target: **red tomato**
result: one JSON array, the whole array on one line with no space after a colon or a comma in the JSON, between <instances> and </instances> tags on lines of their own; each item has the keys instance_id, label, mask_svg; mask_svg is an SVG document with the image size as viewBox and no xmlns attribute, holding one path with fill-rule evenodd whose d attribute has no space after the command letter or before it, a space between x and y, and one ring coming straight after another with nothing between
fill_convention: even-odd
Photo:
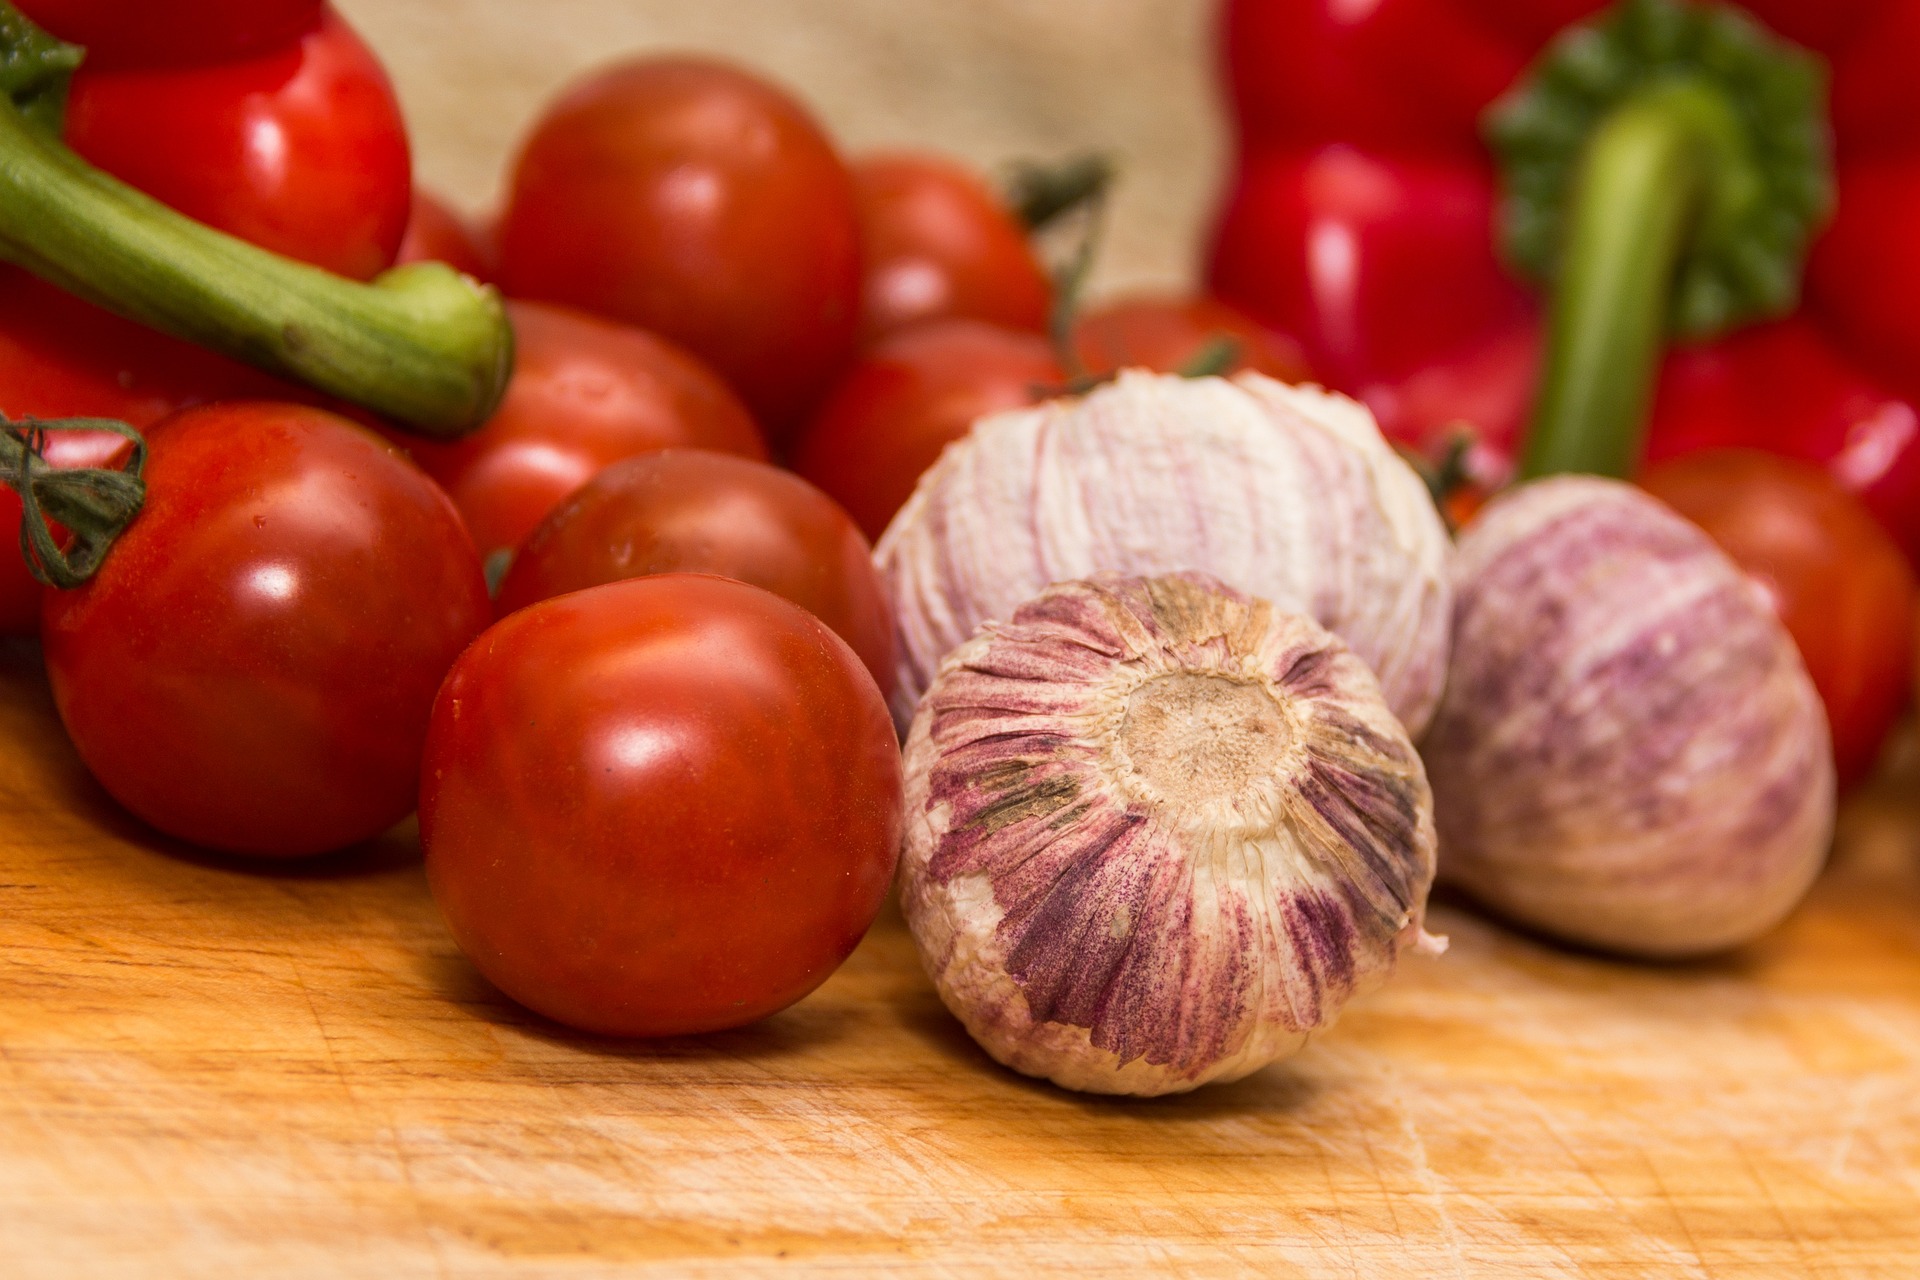
<instances>
[{"instance_id":1,"label":"red tomato","mask_svg":"<svg viewBox=\"0 0 1920 1280\"><path fill-rule=\"evenodd\" d=\"M421 780L420 824L429 884L459 946L489 980L526 1006L570 1026L612 1035L653 1036L711 1031L751 1022L792 1004L820 984L857 945L887 895L903 825L901 765L886 706L853 652L812 615L764 590L714 576L670 574L612 583L541 602L497 622L456 663L435 704Z\"/></svg>"},{"instance_id":2,"label":"red tomato","mask_svg":"<svg viewBox=\"0 0 1920 1280\"><path fill-rule=\"evenodd\" d=\"M662 58L620 64L575 86L548 110L519 154L501 229L501 279L510 294L568 303L654 330L686 347L718 369L776 435L812 407L852 352L860 287L860 242L853 188L847 170L811 116L788 95L750 74L704 60Z\"/></svg>"},{"instance_id":3,"label":"red tomato","mask_svg":"<svg viewBox=\"0 0 1920 1280\"><path fill-rule=\"evenodd\" d=\"M407 136L389 82L379 63L345 22L329 10L314 29L294 43L241 60L201 66L119 70L80 69L73 78L66 114L66 137L75 152L188 216L277 252L356 278L369 278L393 263L412 205Z\"/></svg>"},{"instance_id":4,"label":"red tomato","mask_svg":"<svg viewBox=\"0 0 1920 1280\"><path fill-rule=\"evenodd\" d=\"M145 509L114 545L95 578L76 590L47 592L41 635L56 705L80 755L106 790L137 815L169 835L230 852L286 857L334 849L377 834L411 810L430 707L441 678L490 613L477 556L449 500L379 437L320 409L278 403L234 402L183 411L152 433Z\"/></svg>"},{"instance_id":5,"label":"red tomato","mask_svg":"<svg viewBox=\"0 0 1920 1280\"><path fill-rule=\"evenodd\" d=\"M1220 372L1256 371L1286 382L1301 382L1311 375L1298 345L1209 296L1170 298L1143 296L1114 301L1083 314L1074 327L1073 342L1076 355L1089 374L1100 376L1131 366L1167 373L1186 373L1222 339L1235 343L1232 360Z\"/></svg>"},{"instance_id":6,"label":"red tomato","mask_svg":"<svg viewBox=\"0 0 1920 1280\"><path fill-rule=\"evenodd\" d=\"M291 43L319 22L323 0L104 0L14 0L15 7L51 34L86 47L88 67L183 65L226 60Z\"/></svg>"},{"instance_id":7,"label":"red tomato","mask_svg":"<svg viewBox=\"0 0 1920 1280\"><path fill-rule=\"evenodd\" d=\"M1706 530L1767 592L1795 640L1827 710L1841 784L1859 781L1872 769L1888 731L1903 710L1912 674L1916 597L1915 579L1897 545L1861 504L1824 470L1758 450L1718 449L1693 454L1653 467L1642 480L1644 487Z\"/></svg>"},{"instance_id":8,"label":"red tomato","mask_svg":"<svg viewBox=\"0 0 1920 1280\"><path fill-rule=\"evenodd\" d=\"M701 450L671 448L610 465L558 507L522 544L500 589L495 611L501 616L551 596L632 577L681 571L717 574L766 589L810 611L852 647L885 695L893 684L893 624L886 591L872 563L870 546L849 517L825 494L793 474L759 462Z\"/></svg>"},{"instance_id":9,"label":"red tomato","mask_svg":"<svg viewBox=\"0 0 1920 1280\"><path fill-rule=\"evenodd\" d=\"M209 399L233 397L294 397L304 394L269 375L107 313L11 267L0 267L0 412L11 418L112 417L143 429L179 408ZM20 502L11 490L0 488L0 635L32 635L39 629L42 587L29 573L17 549ZM126 443L120 436L105 432L58 432L49 434L45 458L56 467L104 466Z\"/></svg>"},{"instance_id":10,"label":"red tomato","mask_svg":"<svg viewBox=\"0 0 1920 1280\"><path fill-rule=\"evenodd\" d=\"M515 547L560 502L608 464L644 452L674 446L692 446L764 459L765 447L750 415L713 371L683 350L644 331L542 303L512 302L507 305L516 331L516 369L500 408L482 429L450 445L407 436L402 442L424 469L449 491L483 554Z\"/></svg>"},{"instance_id":11,"label":"red tomato","mask_svg":"<svg viewBox=\"0 0 1920 1280\"><path fill-rule=\"evenodd\" d=\"M884 337L852 368L794 446L794 468L846 508L869 537L877 540L925 471L948 444L964 436L978 416L1029 405L1057 391L1067 379L1045 338L976 321L958 319L928 322Z\"/></svg>"},{"instance_id":12,"label":"red tomato","mask_svg":"<svg viewBox=\"0 0 1920 1280\"><path fill-rule=\"evenodd\" d=\"M426 190L415 188L410 218L396 256L396 265L420 261L440 261L476 279L487 281L494 275L488 249L477 230L443 201Z\"/></svg>"},{"instance_id":13,"label":"red tomato","mask_svg":"<svg viewBox=\"0 0 1920 1280\"><path fill-rule=\"evenodd\" d=\"M851 166L858 197L865 256L861 337L866 342L916 321L947 316L970 317L1016 329L1045 330L1053 290L1020 222L985 184L967 168L941 157L915 154L886 154L861 158Z\"/></svg>"}]
</instances>

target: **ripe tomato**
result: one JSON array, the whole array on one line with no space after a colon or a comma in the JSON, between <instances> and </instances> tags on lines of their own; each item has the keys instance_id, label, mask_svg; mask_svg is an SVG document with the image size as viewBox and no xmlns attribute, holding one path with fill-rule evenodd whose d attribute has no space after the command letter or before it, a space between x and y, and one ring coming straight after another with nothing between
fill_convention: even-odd
<instances>
[{"instance_id":1,"label":"ripe tomato","mask_svg":"<svg viewBox=\"0 0 1920 1280\"><path fill-rule=\"evenodd\" d=\"M179 408L206 400L233 397L293 397L305 394L269 375L102 311L12 267L0 267L0 412L11 418L112 417L143 429ZM17 551L21 503L11 490L0 488L0 635L31 635L38 631L42 590ZM45 459L56 467L104 466L126 441L109 432L58 432L49 434Z\"/></svg>"},{"instance_id":2,"label":"ripe tomato","mask_svg":"<svg viewBox=\"0 0 1920 1280\"><path fill-rule=\"evenodd\" d=\"M409 436L399 441L451 495L483 556L514 547L561 501L608 464L646 451L685 445L764 459L765 447L750 415L718 376L687 352L645 331L542 303L512 302L507 305L516 333L516 368L499 410L480 430L449 445Z\"/></svg>"},{"instance_id":3,"label":"ripe tomato","mask_svg":"<svg viewBox=\"0 0 1920 1280\"><path fill-rule=\"evenodd\" d=\"M948 444L964 436L975 419L986 414L1029 405L1059 389L1066 378L1045 338L972 320L929 321L883 338L854 365L795 445L794 468L846 508L869 538L877 539L913 491L918 479Z\"/></svg>"},{"instance_id":4,"label":"ripe tomato","mask_svg":"<svg viewBox=\"0 0 1920 1280\"><path fill-rule=\"evenodd\" d=\"M916 154L883 154L862 158L852 165L865 252L861 338L866 342L916 321L949 316L971 317L1012 328L1039 331L1046 327L1053 287L1028 240L1026 230L998 197L970 170L945 158Z\"/></svg>"},{"instance_id":5,"label":"ripe tomato","mask_svg":"<svg viewBox=\"0 0 1920 1280\"><path fill-rule=\"evenodd\" d=\"M226 60L290 43L319 22L324 0L140 0L15 0L15 7L54 36L86 47L88 67L183 65Z\"/></svg>"},{"instance_id":6,"label":"ripe tomato","mask_svg":"<svg viewBox=\"0 0 1920 1280\"><path fill-rule=\"evenodd\" d=\"M329 9L306 36L241 60L200 66L96 70L83 66L73 77L66 115L66 138L73 149L99 167L193 218L285 255L355 278L369 278L392 264L408 219L411 202L409 147L397 103L382 67L349 26Z\"/></svg>"},{"instance_id":7,"label":"ripe tomato","mask_svg":"<svg viewBox=\"0 0 1920 1280\"><path fill-rule=\"evenodd\" d=\"M170 835L229 852L286 857L337 848L377 834L411 810L429 709L441 678L490 613L477 556L449 500L378 436L317 408L268 402L232 402L185 410L152 432L145 508L114 545L96 576L79 589L47 592L41 630L55 703L80 755L104 787L135 814Z\"/></svg>"},{"instance_id":8,"label":"ripe tomato","mask_svg":"<svg viewBox=\"0 0 1920 1280\"><path fill-rule=\"evenodd\" d=\"M660 58L620 64L579 83L549 108L518 155L501 230L501 280L510 294L571 304L653 330L689 348L726 377L775 435L812 407L852 352L860 288L859 228L851 179L828 139L801 105L779 89L730 66L696 59Z\"/></svg>"},{"instance_id":9,"label":"ripe tomato","mask_svg":"<svg viewBox=\"0 0 1920 1280\"><path fill-rule=\"evenodd\" d=\"M822 492L793 474L756 461L694 449L668 449L610 465L555 509L522 545L500 589L495 610L501 616L551 596L632 577L681 571L715 574L760 586L806 609L836 632L857 654L885 695L893 684L893 623L885 589L871 561L871 547L847 514Z\"/></svg>"},{"instance_id":10,"label":"ripe tomato","mask_svg":"<svg viewBox=\"0 0 1920 1280\"><path fill-rule=\"evenodd\" d=\"M706 575L669 574L617 582L543 601L499 621L456 662L435 704L421 779L420 820L429 884L458 944L485 976L513 998L558 1022L607 1035L652 1036L711 1031L750 1022L790 1005L820 984L857 945L887 895L902 829L902 776L896 739L882 699L853 652L811 614L757 587Z\"/></svg>"},{"instance_id":11,"label":"ripe tomato","mask_svg":"<svg viewBox=\"0 0 1920 1280\"><path fill-rule=\"evenodd\" d=\"M428 191L416 188L413 195L410 217L395 259L396 265L422 261L440 261L478 280L489 281L494 274L489 251L478 231L464 218L443 201Z\"/></svg>"},{"instance_id":12,"label":"ripe tomato","mask_svg":"<svg viewBox=\"0 0 1920 1280\"><path fill-rule=\"evenodd\" d=\"M1187 372L1222 339L1233 343L1232 359L1219 373L1253 370L1286 382L1304 381L1310 374L1300 347L1225 304L1205 296L1174 298L1140 296L1111 302L1084 314L1074 326L1073 342L1076 355L1090 375L1105 375L1126 367L1141 367L1164 373Z\"/></svg>"},{"instance_id":13,"label":"ripe tomato","mask_svg":"<svg viewBox=\"0 0 1920 1280\"><path fill-rule=\"evenodd\" d=\"M1916 599L1914 577L1897 545L1860 502L1823 469L1756 450L1716 448L1655 465L1641 480L1645 488L1699 525L1766 590L1795 641L1827 709L1841 784L1859 781L1872 769L1888 731L1903 709L1912 674Z\"/></svg>"}]
</instances>

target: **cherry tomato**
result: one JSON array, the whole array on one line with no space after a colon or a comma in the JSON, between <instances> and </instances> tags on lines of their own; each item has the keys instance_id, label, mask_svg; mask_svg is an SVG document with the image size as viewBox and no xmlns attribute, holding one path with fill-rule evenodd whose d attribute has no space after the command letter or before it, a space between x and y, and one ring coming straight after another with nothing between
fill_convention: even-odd
<instances>
[{"instance_id":1,"label":"cherry tomato","mask_svg":"<svg viewBox=\"0 0 1920 1280\"><path fill-rule=\"evenodd\" d=\"M516 369L500 408L482 429L450 445L409 436L398 441L451 494L483 555L515 547L560 502L608 464L644 452L672 446L693 446L764 459L765 447L750 415L713 371L686 352L645 331L543 303L511 302L507 306L516 331Z\"/></svg>"},{"instance_id":2,"label":"cherry tomato","mask_svg":"<svg viewBox=\"0 0 1920 1280\"><path fill-rule=\"evenodd\" d=\"M1045 338L972 320L954 319L928 322L884 337L855 364L794 446L794 468L843 506L870 538L877 539L947 444L964 436L978 416L1029 405L1058 391L1067 379Z\"/></svg>"},{"instance_id":3,"label":"cherry tomato","mask_svg":"<svg viewBox=\"0 0 1920 1280\"><path fill-rule=\"evenodd\" d=\"M268 375L100 310L12 267L0 267L0 412L11 418L112 417L143 429L179 408L206 400L233 397L297 397L304 394ZM17 550L20 501L10 489L0 488L0 635L32 635L39 629L42 587L30 574ZM48 435L45 459L55 467L104 466L126 443L110 432L56 432Z\"/></svg>"},{"instance_id":4,"label":"cherry tomato","mask_svg":"<svg viewBox=\"0 0 1920 1280\"><path fill-rule=\"evenodd\" d=\"M291 43L319 23L323 0L97 0L14 0L16 8L50 33L86 48L88 67L163 66L222 61Z\"/></svg>"},{"instance_id":5,"label":"cherry tomato","mask_svg":"<svg viewBox=\"0 0 1920 1280\"><path fill-rule=\"evenodd\" d=\"M371 277L393 263L411 207L410 156L400 111L381 65L347 24L329 9L313 29L295 43L240 60L202 66L117 70L80 69L73 77L66 115L66 139L75 151L105 170L191 217L266 248L356 279Z\"/></svg>"},{"instance_id":6,"label":"cherry tomato","mask_svg":"<svg viewBox=\"0 0 1920 1280\"><path fill-rule=\"evenodd\" d=\"M1100 376L1131 366L1167 373L1191 372L1220 342L1232 343L1225 365L1209 372L1230 373L1248 369L1288 382L1300 382L1310 377L1307 365L1298 345L1221 302L1208 297L1163 297L1141 296L1110 302L1081 316L1073 329L1073 344L1076 355L1089 374Z\"/></svg>"},{"instance_id":7,"label":"cherry tomato","mask_svg":"<svg viewBox=\"0 0 1920 1280\"><path fill-rule=\"evenodd\" d=\"M509 294L568 303L653 330L691 349L728 379L771 432L779 434L813 406L852 352L860 289L859 228L851 177L827 138L804 108L777 87L724 64L688 58L660 58L620 64L573 87L539 121L516 162L501 231L501 278Z\"/></svg>"},{"instance_id":8,"label":"cherry tomato","mask_svg":"<svg viewBox=\"0 0 1920 1280\"><path fill-rule=\"evenodd\" d=\"M888 892L902 828L902 780L896 737L879 693L852 651L811 614L757 587L706 575L669 574L617 582L543 601L499 621L456 662L435 704L421 780L420 821L429 884L458 944L485 976L511 997L556 1021L594 1032L635 1037L695 1033L742 1025L786 1007L816 987L854 950Z\"/></svg>"},{"instance_id":9,"label":"cherry tomato","mask_svg":"<svg viewBox=\"0 0 1920 1280\"><path fill-rule=\"evenodd\" d=\"M1755 450L1716 448L1654 466L1641 481L1648 490L1705 529L1765 589L1794 638L1827 710L1841 784L1859 781L1870 771L1888 732L1904 707L1912 672L1916 599L1914 578L1896 544L1860 502L1821 468Z\"/></svg>"},{"instance_id":10,"label":"cherry tomato","mask_svg":"<svg viewBox=\"0 0 1920 1280\"><path fill-rule=\"evenodd\" d=\"M943 158L917 154L885 154L861 158L851 166L859 203L865 257L861 337L867 342L915 321L948 316L971 317L1012 328L1039 331L1047 326L1053 287L1029 243L1025 228L986 184L965 167Z\"/></svg>"},{"instance_id":11,"label":"cherry tomato","mask_svg":"<svg viewBox=\"0 0 1920 1280\"><path fill-rule=\"evenodd\" d=\"M152 432L145 508L114 545L96 576L79 589L48 592L41 626L55 704L81 757L108 792L150 825L197 844L237 853L288 857L337 848L377 834L411 810L429 711L442 676L491 613L478 559L451 503L429 479L374 434L317 408L266 402L233 402L185 410Z\"/></svg>"},{"instance_id":12,"label":"cherry tomato","mask_svg":"<svg viewBox=\"0 0 1920 1280\"><path fill-rule=\"evenodd\" d=\"M428 191L416 188L406 230L395 259L396 265L420 261L440 261L478 280L489 281L494 274L488 249L478 231L446 203Z\"/></svg>"},{"instance_id":13,"label":"cherry tomato","mask_svg":"<svg viewBox=\"0 0 1920 1280\"><path fill-rule=\"evenodd\" d=\"M789 472L752 460L694 449L670 449L634 457L606 468L552 512L521 546L499 591L496 610L501 616L550 596L637 576L683 571L716 574L757 585L809 610L852 647L885 695L893 684L893 624L886 591L873 566L870 545L844 511L821 491Z\"/></svg>"}]
</instances>

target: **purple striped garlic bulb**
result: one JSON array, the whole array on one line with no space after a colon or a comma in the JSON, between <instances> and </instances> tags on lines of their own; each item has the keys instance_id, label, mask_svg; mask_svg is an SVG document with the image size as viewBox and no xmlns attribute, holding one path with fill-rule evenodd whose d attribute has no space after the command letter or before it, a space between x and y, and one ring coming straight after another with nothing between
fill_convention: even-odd
<instances>
[{"instance_id":1,"label":"purple striped garlic bulb","mask_svg":"<svg viewBox=\"0 0 1920 1280\"><path fill-rule=\"evenodd\" d=\"M916 713L906 747L908 829L901 865L901 899L923 961L947 1005L989 1053L1006 1065L1074 1089L1150 1096L1240 1077L1297 1050L1355 995L1385 978L1405 945L1439 946L1420 928L1435 863L1430 797L1420 760L1368 667L1320 625L1192 573L1145 579L1106 574L1053 586L949 655Z\"/></svg>"},{"instance_id":2,"label":"purple striped garlic bulb","mask_svg":"<svg viewBox=\"0 0 1920 1280\"><path fill-rule=\"evenodd\" d=\"M1462 535L1457 552L1453 660L1446 695L1423 746L1436 798L1442 877L1513 920L1566 940L1635 955L1671 958L1715 951L1753 938L1782 919L1802 897L1823 862L1833 823L1835 783L1824 710L1794 645L1761 591L1703 532L1642 491L1617 481L1569 476L1532 483L1496 499Z\"/></svg>"},{"instance_id":3,"label":"purple striped garlic bulb","mask_svg":"<svg viewBox=\"0 0 1920 1280\"><path fill-rule=\"evenodd\" d=\"M942 658L989 619L1003 619L1047 585L1107 570L1144 575L1196 569L1335 631L1375 672L1395 713L1416 736L1430 717L1444 679L1449 616L1448 537L1423 482L1384 440L1366 408L1344 397L1244 373L1231 381L1133 372L1087 395L982 419L926 473L875 549L876 562L889 582L898 617L896 720L904 726Z\"/></svg>"}]
</instances>

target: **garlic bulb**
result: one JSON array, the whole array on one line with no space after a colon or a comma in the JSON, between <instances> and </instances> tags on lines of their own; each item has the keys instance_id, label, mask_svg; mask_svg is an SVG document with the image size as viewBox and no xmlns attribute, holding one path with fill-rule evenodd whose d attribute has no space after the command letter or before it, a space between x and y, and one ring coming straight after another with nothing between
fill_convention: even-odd
<instances>
[{"instance_id":1,"label":"garlic bulb","mask_svg":"<svg viewBox=\"0 0 1920 1280\"><path fill-rule=\"evenodd\" d=\"M1197 569L1291 612L1306 613L1337 634L1375 671L1394 711L1415 735L1430 717L1444 679L1449 611L1448 537L1423 483L1385 442L1365 408L1343 397L1244 373L1231 381L1135 372L1088 395L982 419L930 469L876 547L876 560L889 581L899 621L895 718L904 725L940 660L988 619L1001 619L1048 584L1104 571L1145 574Z\"/></svg>"},{"instance_id":2,"label":"garlic bulb","mask_svg":"<svg viewBox=\"0 0 1920 1280\"><path fill-rule=\"evenodd\" d=\"M1780 920L1802 896L1823 861L1834 817L1834 777L1823 708L1793 644L1759 589L1698 529L1648 495L1620 482L1568 475L1531 484L1498 498L1463 534L1457 553L1453 664L1445 699L1423 746L1436 797L1442 877L1519 922L1576 942L1640 955L1677 956L1713 951L1750 939Z\"/></svg>"},{"instance_id":3,"label":"garlic bulb","mask_svg":"<svg viewBox=\"0 0 1920 1280\"><path fill-rule=\"evenodd\" d=\"M1241 1076L1296 1050L1355 994L1386 977L1403 945L1436 943L1420 930L1435 857L1430 796L1419 758L1365 665L1322 627L1193 573L1144 580L1108 574L1052 587L950 655L917 712L906 746L908 832L901 861L901 899L923 960L947 1005L999 1062L1074 1089L1156 1095Z\"/></svg>"}]
</instances>

